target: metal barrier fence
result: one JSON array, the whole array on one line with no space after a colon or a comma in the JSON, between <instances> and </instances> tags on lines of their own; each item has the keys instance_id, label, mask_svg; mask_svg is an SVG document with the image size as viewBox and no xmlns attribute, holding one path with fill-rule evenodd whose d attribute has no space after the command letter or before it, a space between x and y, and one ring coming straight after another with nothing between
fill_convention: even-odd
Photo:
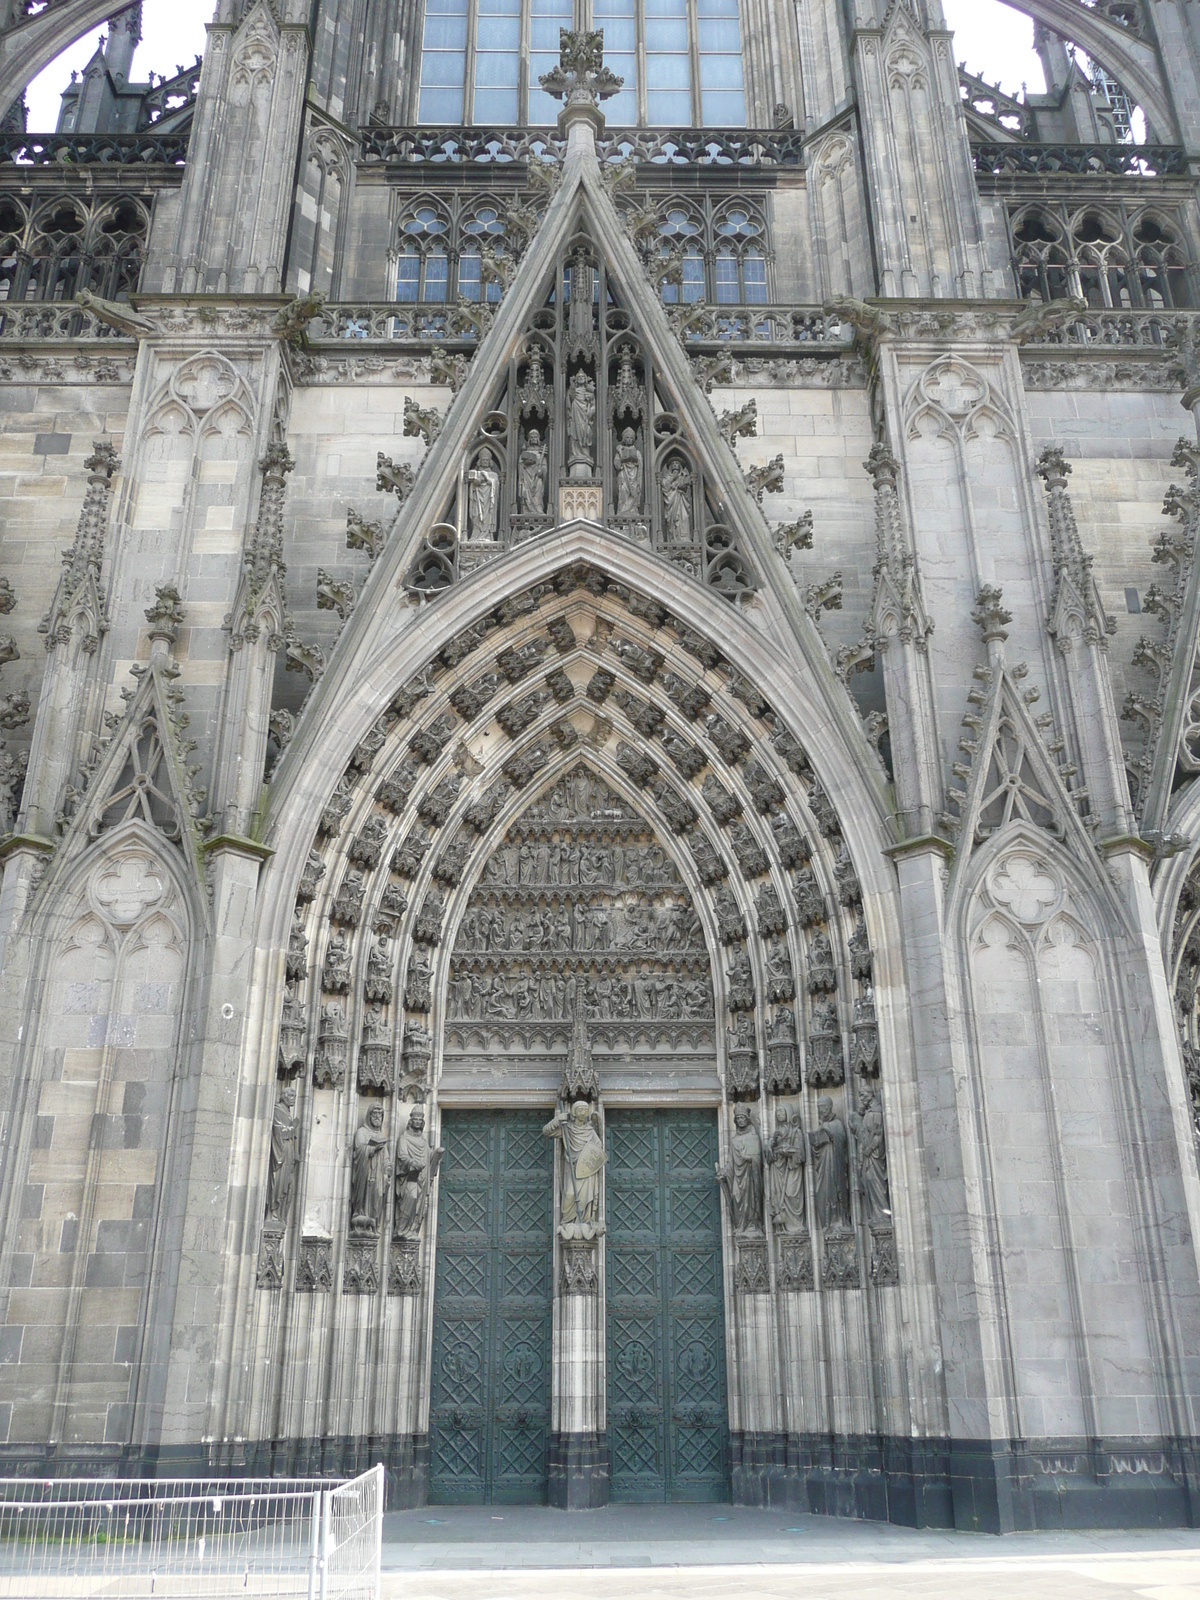
<instances>
[{"instance_id":1,"label":"metal barrier fence","mask_svg":"<svg viewBox=\"0 0 1200 1600\"><path fill-rule=\"evenodd\" d=\"M305 1600L379 1600L385 1469L380 1465L355 1479L332 1485L326 1480L248 1479L158 1480L0 1480L0 1596L14 1600L110 1600L256 1600L260 1597L301 1597Z\"/></svg>"}]
</instances>

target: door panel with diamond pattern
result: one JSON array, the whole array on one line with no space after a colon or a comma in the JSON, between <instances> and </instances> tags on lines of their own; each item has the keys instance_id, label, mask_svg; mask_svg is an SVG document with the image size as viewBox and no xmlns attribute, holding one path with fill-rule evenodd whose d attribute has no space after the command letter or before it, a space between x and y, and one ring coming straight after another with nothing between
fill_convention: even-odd
<instances>
[{"instance_id":1,"label":"door panel with diamond pattern","mask_svg":"<svg viewBox=\"0 0 1200 1600\"><path fill-rule=\"evenodd\" d=\"M627 1501L713 1501L727 1498L727 1425L720 1217L714 1171L718 1150L714 1112L630 1112L613 1110L606 1119L609 1162L606 1170L608 1363L607 1382L612 1498Z\"/></svg>"},{"instance_id":2,"label":"door panel with diamond pattern","mask_svg":"<svg viewBox=\"0 0 1200 1600\"><path fill-rule=\"evenodd\" d=\"M552 1218L552 1147L540 1132L545 1116L520 1113L445 1112L441 1124L445 1154L440 1175L432 1371L430 1500L442 1503L538 1503L546 1498L546 1460L550 1413Z\"/></svg>"}]
</instances>

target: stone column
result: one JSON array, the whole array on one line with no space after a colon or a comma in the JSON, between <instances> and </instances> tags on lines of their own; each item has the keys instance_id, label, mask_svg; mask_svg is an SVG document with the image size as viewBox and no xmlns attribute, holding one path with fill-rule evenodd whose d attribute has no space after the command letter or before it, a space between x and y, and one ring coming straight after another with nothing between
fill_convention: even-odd
<instances>
[{"instance_id":1,"label":"stone column","mask_svg":"<svg viewBox=\"0 0 1200 1600\"><path fill-rule=\"evenodd\" d=\"M588 1509L609 1502L609 1462L605 1431L606 1348L603 1267L605 1133L597 1079L591 1063L583 1023L577 1019L558 1107L542 1132L556 1140L555 1207L556 1228L553 1333L554 1382L548 1470L548 1503L563 1510Z\"/></svg>"}]
</instances>

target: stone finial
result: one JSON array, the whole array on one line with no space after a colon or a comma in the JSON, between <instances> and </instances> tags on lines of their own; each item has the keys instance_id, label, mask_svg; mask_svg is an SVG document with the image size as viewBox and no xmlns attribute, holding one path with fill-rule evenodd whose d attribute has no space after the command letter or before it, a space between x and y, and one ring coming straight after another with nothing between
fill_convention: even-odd
<instances>
[{"instance_id":1,"label":"stone finial","mask_svg":"<svg viewBox=\"0 0 1200 1600\"><path fill-rule=\"evenodd\" d=\"M973 619L982 632L985 643L1007 640L1007 626L1012 620L1012 615L1002 605L1002 590L997 586L985 585L980 589L976 604L971 613Z\"/></svg>"},{"instance_id":2,"label":"stone finial","mask_svg":"<svg viewBox=\"0 0 1200 1600\"><path fill-rule=\"evenodd\" d=\"M560 64L538 78L541 87L548 95L564 101L564 108L576 104L598 107L600 100L612 97L623 87L624 80L611 72L603 63L603 29L591 31L560 29Z\"/></svg>"},{"instance_id":3,"label":"stone finial","mask_svg":"<svg viewBox=\"0 0 1200 1600\"><path fill-rule=\"evenodd\" d=\"M1066 488L1067 479L1073 470L1061 447L1049 446L1043 450L1038 459L1036 470L1043 480L1048 492Z\"/></svg>"},{"instance_id":4,"label":"stone finial","mask_svg":"<svg viewBox=\"0 0 1200 1600\"><path fill-rule=\"evenodd\" d=\"M172 583L155 587L156 601L144 613L150 627L152 654L156 653L153 648L155 642L160 641L168 647L174 643L183 620L183 601L177 589Z\"/></svg>"}]
</instances>

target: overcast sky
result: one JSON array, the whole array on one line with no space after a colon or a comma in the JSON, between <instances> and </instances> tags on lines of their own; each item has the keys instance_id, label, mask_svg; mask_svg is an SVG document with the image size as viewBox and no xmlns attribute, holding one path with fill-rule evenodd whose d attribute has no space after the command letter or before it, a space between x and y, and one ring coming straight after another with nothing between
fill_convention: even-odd
<instances>
[{"instance_id":1,"label":"overcast sky","mask_svg":"<svg viewBox=\"0 0 1200 1600\"><path fill-rule=\"evenodd\" d=\"M956 30L955 58L978 74L1014 93L1026 82L1035 93L1043 88L1039 64L1032 50L1032 22L996 0L942 0L949 24ZM145 82L148 72L170 75L177 65L186 67L205 46L205 26L214 12L213 0L146 0L143 13L143 40L135 60L135 78ZM38 132L51 131L57 123L60 96L73 70L80 71L90 58L102 30L97 30L66 51L28 87L29 129Z\"/></svg>"}]
</instances>

